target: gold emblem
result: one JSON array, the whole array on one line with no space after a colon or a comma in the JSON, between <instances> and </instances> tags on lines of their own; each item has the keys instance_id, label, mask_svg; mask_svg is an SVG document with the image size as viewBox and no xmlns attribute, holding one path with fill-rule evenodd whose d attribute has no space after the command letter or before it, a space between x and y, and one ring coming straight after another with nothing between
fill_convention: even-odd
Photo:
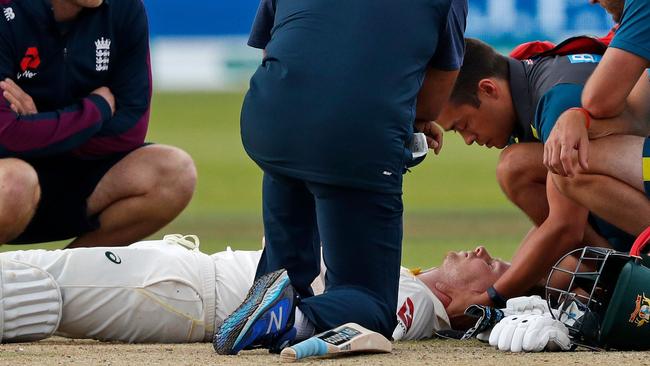
<instances>
[{"instance_id":1,"label":"gold emblem","mask_svg":"<svg viewBox=\"0 0 650 366\"><path fill-rule=\"evenodd\" d=\"M637 325L637 327L641 327L650 321L650 299L644 295L638 295L636 301L636 305L635 309L631 315L630 314L629 322Z\"/></svg>"}]
</instances>

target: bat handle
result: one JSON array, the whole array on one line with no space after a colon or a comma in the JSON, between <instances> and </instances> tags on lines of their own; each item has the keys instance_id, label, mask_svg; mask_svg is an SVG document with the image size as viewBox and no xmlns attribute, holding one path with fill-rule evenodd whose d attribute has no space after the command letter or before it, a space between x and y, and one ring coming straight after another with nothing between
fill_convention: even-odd
<instances>
[{"instance_id":1,"label":"bat handle","mask_svg":"<svg viewBox=\"0 0 650 366\"><path fill-rule=\"evenodd\" d=\"M281 356L286 359L292 359L297 360L308 357L315 356L322 356L327 354L328 350L327 343L320 339L321 338L313 337L285 349L281 352Z\"/></svg>"}]
</instances>

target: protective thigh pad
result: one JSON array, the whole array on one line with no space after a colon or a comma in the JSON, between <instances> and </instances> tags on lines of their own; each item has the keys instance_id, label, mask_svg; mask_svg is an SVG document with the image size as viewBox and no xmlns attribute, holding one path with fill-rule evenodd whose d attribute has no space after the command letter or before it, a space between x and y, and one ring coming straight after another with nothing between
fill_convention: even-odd
<instances>
[{"instance_id":1,"label":"protective thigh pad","mask_svg":"<svg viewBox=\"0 0 650 366\"><path fill-rule=\"evenodd\" d=\"M14 260L0 260L0 327L2 331L0 335L0 341L4 343L11 342L19 342L40 340L51 336L57 329L61 318L62 306L62 296L58 285L53 277L47 272L35 266Z\"/></svg>"}]
</instances>

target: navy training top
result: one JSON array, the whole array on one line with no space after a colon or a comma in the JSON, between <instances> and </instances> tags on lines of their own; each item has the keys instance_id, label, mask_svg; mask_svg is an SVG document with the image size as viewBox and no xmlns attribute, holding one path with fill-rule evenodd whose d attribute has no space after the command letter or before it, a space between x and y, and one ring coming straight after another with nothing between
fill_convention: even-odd
<instances>
[{"instance_id":1,"label":"navy training top","mask_svg":"<svg viewBox=\"0 0 650 366\"><path fill-rule=\"evenodd\" d=\"M32 97L39 113L28 116L19 116L9 108L9 104L0 93L0 157L15 156L19 157L42 156L63 153L72 153L80 157L91 158L116 152L129 151L142 145L147 131L151 93L148 23L142 0L106 0L97 8L84 8L75 20L63 23L56 23L50 2L46 0L0 0L0 80L10 78ZM109 87L116 100L116 113L111 117L109 104L101 96L89 94L101 86Z\"/></svg>"},{"instance_id":2,"label":"navy training top","mask_svg":"<svg viewBox=\"0 0 650 366\"><path fill-rule=\"evenodd\" d=\"M266 57L252 78L242 109L241 126L243 144L248 153L264 170L310 181L401 194L402 174L412 159L407 146L413 132L416 98L422 84L427 66L445 70L459 70L464 52L463 35L467 10L467 0L413 0L406 3L389 0L364 0L344 1L262 0L249 41L250 46L266 49Z\"/></svg>"},{"instance_id":3,"label":"navy training top","mask_svg":"<svg viewBox=\"0 0 650 366\"><path fill-rule=\"evenodd\" d=\"M577 105L574 100L575 96L568 97L566 109L561 109L564 105L561 97L557 98L561 92L572 85L582 88L603 56L588 54L578 54L562 56L551 56L522 60L508 58L509 66L509 82L513 103L517 118L517 122L513 131L513 142L529 142L545 140L555 123L555 119L565 110L571 107L580 106L579 94Z\"/></svg>"}]
</instances>

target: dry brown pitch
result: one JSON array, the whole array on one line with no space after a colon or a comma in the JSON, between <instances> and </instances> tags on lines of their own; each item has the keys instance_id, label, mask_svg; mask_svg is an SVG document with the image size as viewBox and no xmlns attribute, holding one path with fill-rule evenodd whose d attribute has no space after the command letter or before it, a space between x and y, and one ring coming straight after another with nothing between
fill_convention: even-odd
<instances>
[{"instance_id":1,"label":"dry brown pitch","mask_svg":"<svg viewBox=\"0 0 650 366\"><path fill-rule=\"evenodd\" d=\"M55 337L42 342L0 345L0 365L113 365L119 366L152 365L258 365L281 364L279 356L269 354L263 351L246 351L237 356L219 356L214 353L210 344L190 344L170 345L105 343L87 340L71 340ZM310 359L299 364L308 365L384 365L388 366L407 365L496 365L500 366L519 365L650 365L650 352L589 352L583 351L559 353L515 354L499 352L477 341L428 340L416 342L404 342L395 344L393 353L384 355L362 355L324 359Z\"/></svg>"}]
</instances>

